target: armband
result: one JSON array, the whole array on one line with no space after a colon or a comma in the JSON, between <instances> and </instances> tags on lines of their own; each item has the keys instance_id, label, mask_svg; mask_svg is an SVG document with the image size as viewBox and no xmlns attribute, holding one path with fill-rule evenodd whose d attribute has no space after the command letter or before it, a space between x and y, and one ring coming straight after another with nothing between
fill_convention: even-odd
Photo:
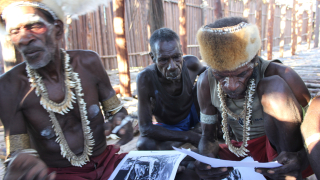
<instances>
[{"instance_id":1,"label":"armband","mask_svg":"<svg viewBox=\"0 0 320 180\"><path fill-rule=\"evenodd\" d=\"M19 150L26 149L30 148L30 139L28 134L16 134L18 135L14 135L6 136L6 149L7 155L8 155Z\"/></svg>"},{"instance_id":2,"label":"armband","mask_svg":"<svg viewBox=\"0 0 320 180\"><path fill-rule=\"evenodd\" d=\"M112 96L114 97L109 98L109 99L102 102L103 109L106 113L106 116L109 117L114 115L120 111L122 109L123 105L119 99L118 99L116 95Z\"/></svg>"},{"instance_id":3,"label":"armband","mask_svg":"<svg viewBox=\"0 0 320 180\"><path fill-rule=\"evenodd\" d=\"M305 140L305 144L308 149L308 147L309 145L314 142L320 140L320 133L316 133L312 135Z\"/></svg>"},{"instance_id":4,"label":"armband","mask_svg":"<svg viewBox=\"0 0 320 180\"><path fill-rule=\"evenodd\" d=\"M218 120L218 116L217 114L213 115L207 115L200 112L200 120L202 123L209 124L215 124Z\"/></svg>"}]
</instances>

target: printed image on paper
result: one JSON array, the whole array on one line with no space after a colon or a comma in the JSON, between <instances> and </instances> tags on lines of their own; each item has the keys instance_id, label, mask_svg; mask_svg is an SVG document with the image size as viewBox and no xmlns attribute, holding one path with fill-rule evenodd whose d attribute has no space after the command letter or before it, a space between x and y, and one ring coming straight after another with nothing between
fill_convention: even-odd
<instances>
[{"instance_id":1,"label":"printed image on paper","mask_svg":"<svg viewBox=\"0 0 320 180\"><path fill-rule=\"evenodd\" d=\"M181 161L185 156L184 154L176 151L133 151L128 154L121 162L115 170L109 179L118 180L165 180L174 179L175 175L176 175L177 169Z\"/></svg>"}]
</instances>

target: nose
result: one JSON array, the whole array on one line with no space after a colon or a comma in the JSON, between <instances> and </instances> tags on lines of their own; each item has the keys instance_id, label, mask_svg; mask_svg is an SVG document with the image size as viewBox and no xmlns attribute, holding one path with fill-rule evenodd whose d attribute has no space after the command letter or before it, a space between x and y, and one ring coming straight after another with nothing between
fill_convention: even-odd
<instances>
[{"instance_id":1,"label":"nose","mask_svg":"<svg viewBox=\"0 0 320 180\"><path fill-rule=\"evenodd\" d=\"M239 84L237 78L233 77L229 77L229 83L225 83L224 86L224 87L226 90L227 91L231 93L236 91L239 86Z\"/></svg>"},{"instance_id":2,"label":"nose","mask_svg":"<svg viewBox=\"0 0 320 180\"><path fill-rule=\"evenodd\" d=\"M17 35L18 37L17 36L18 45L21 46L30 44L33 40L34 41L35 38L30 31L29 31L25 28L21 28L19 34Z\"/></svg>"},{"instance_id":3,"label":"nose","mask_svg":"<svg viewBox=\"0 0 320 180\"><path fill-rule=\"evenodd\" d=\"M175 63L173 59L170 59L168 68L166 69L169 71L175 71L177 69L177 65Z\"/></svg>"}]
</instances>

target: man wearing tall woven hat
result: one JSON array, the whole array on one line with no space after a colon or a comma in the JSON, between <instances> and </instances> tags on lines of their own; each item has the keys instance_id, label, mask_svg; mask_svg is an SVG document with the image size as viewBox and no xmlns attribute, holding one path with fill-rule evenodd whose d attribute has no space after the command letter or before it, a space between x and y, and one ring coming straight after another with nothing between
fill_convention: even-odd
<instances>
[{"instance_id":1,"label":"man wearing tall woven hat","mask_svg":"<svg viewBox=\"0 0 320 180\"><path fill-rule=\"evenodd\" d=\"M284 166L273 169L255 169L260 173L273 179L278 179L285 176L301 177L301 171L307 168L308 162L304 162L306 155L303 146L300 130L300 125L302 121L303 109L309 103L310 95L303 81L292 69L275 61L266 61L257 55L261 45L261 41L257 26L249 23L246 19L239 17L230 17L217 20L212 24L201 27L197 34L202 59L211 67L198 78L198 98L201 110L200 117L203 129L203 135L199 145L200 152L206 155L231 160L240 160L247 156L252 156L256 161L265 162L276 160ZM223 178L228 175L230 168L211 168L203 164L198 164L198 174L205 179L209 177ZM222 129L224 134L225 144L219 144L215 137L217 137L215 127L218 121L218 112L222 117ZM303 177L313 174L310 168L303 172ZM235 138L230 137L228 126L230 126Z\"/></svg>"},{"instance_id":2,"label":"man wearing tall woven hat","mask_svg":"<svg viewBox=\"0 0 320 180\"><path fill-rule=\"evenodd\" d=\"M82 179L107 179L124 155L115 154L119 151L118 146L132 139L132 126L128 122L117 135L123 137L116 146L107 146L105 133L109 133L115 125L125 117L127 113L116 96L98 55L94 52L81 50L66 51L60 47L60 42L63 38L65 16L79 15L95 8L105 1L101 0L92 1L86 0L71 1L53 0L0 0L1 25L5 28L6 35L20 52L25 61L3 75L0 80L0 117L4 125L8 158L7 163L7 169L4 179L55 179ZM105 111L105 115L114 123L104 123L103 115L100 109L100 102Z\"/></svg>"}]
</instances>

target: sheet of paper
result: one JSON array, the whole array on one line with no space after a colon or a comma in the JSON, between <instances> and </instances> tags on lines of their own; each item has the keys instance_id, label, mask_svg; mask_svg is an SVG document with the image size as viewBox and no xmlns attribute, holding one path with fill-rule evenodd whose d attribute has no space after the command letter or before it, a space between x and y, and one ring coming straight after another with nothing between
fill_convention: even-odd
<instances>
[{"instance_id":1,"label":"sheet of paper","mask_svg":"<svg viewBox=\"0 0 320 180\"><path fill-rule=\"evenodd\" d=\"M188 150L181 148L183 149L179 149L174 147L173 148L178 151L186 154L194 158L199 161L210 165L213 167L252 167L269 168L273 168L282 166L282 164L275 162L260 163L256 161L251 162L241 161L237 161L225 160L214 158L204 156Z\"/></svg>"},{"instance_id":2,"label":"sheet of paper","mask_svg":"<svg viewBox=\"0 0 320 180\"><path fill-rule=\"evenodd\" d=\"M134 180L138 179L167 180L174 180L179 165L183 158L186 157L186 154L176 151L172 150L173 151L132 151L128 153L125 157L119 164L110 177L109 180Z\"/></svg>"},{"instance_id":3,"label":"sheet of paper","mask_svg":"<svg viewBox=\"0 0 320 180\"><path fill-rule=\"evenodd\" d=\"M230 174L230 176L222 180L266 180L264 176L261 174L255 172L253 167L234 167L234 169ZM251 157L247 157L240 162L254 162L253 158Z\"/></svg>"}]
</instances>

